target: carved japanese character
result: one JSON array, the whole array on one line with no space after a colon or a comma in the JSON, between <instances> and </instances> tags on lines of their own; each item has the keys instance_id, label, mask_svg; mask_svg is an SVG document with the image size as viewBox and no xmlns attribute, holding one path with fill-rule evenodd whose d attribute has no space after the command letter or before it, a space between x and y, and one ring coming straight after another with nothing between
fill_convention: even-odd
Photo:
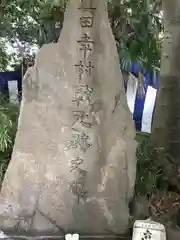
<instances>
[{"instance_id":1,"label":"carved japanese character","mask_svg":"<svg viewBox=\"0 0 180 240\"><path fill-rule=\"evenodd\" d=\"M88 76L91 76L92 74L92 69L95 67L93 66L91 60L90 62L89 60L88 65L86 65L85 71Z\"/></svg>"},{"instance_id":2,"label":"carved japanese character","mask_svg":"<svg viewBox=\"0 0 180 240\"><path fill-rule=\"evenodd\" d=\"M71 167L70 172L71 172L78 169L81 164L83 163L83 159L79 157L75 158L77 159L71 160Z\"/></svg>"},{"instance_id":3,"label":"carved japanese character","mask_svg":"<svg viewBox=\"0 0 180 240\"><path fill-rule=\"evenodd\" d=\"M82 16L80 19L80 24L82 28L92 28L93 24L93 16Z\"/></svg>"},{"instance_id":4,"label":"carved japanese character","mask_svg":"<svg viewBox=\"0 0 180 240\"><path fill-rule=\"evenodd\" d=\"M74 66L78 68L78 73L79 77L78 75L79 78L80 83L81 82L83 74L84 74L84 66L82 62L83 61L79 61L79 64L77 64Z\"/></svg>"},{"instance_id":5,"label":"carved japanese character","mask_svg":"<svg viewBox=\"0 0 180 240\"><path fill-rule=\"evenodd\" d=\"M88 191L84 190L84 184L80 183L79 183L75 180L73 181L69 184L69 189L76 197L77 195L78 204L80 203L80 199L85 200L87 199L87 192Z\"/></svg>"},{"instance_id":6,"label":"carved japanese character","mask_svg":"<svg viewBox=\"0 0 180 240\"><path fill-rule=\"evenodd\" d=\"M85 200L86 200L87 196L87 191L85 189L85 181L87 172L85 170L78 168L76 168L77 172L77 176L74 178L76 179L71 182L70 181L69 187L69 189L76 197L77 195L78 201L79 204L80 199Z\"/></svg>"},{"instance_id":7,"label":"carved japanese character","mask_svg":"<svg viewBox=\"0 0 180 240\"><path fill-rule=\"evenodd\" d=\"M87 65L85 63L85 66L81 60L80 59L79 64L77 64L74 66L78 68L79 81L81 82L82 78L83 75L85 74L90 77L92 76L92 69L95 67L93 66L91 61L89 61Z\"/></svg>"},{"instance_id":8,"label":"carved japanese character","mask_svg":"<svg viewBox=\"0 0 180 240\"><path fill-rule=\"evenodd\" d=\"M74 116L77 118L75 122L74 123L73 122L72 129L73 127L79 120L80 124L81 124L85 127L87 128L91 128L92 126L97 124L97 122L94 115L90 112L88 112L86 113L85 111L81 110L77 111L73 111Z\"/></svg>"},{"instance_id":9,"label":"carved japanese character","mask_svg":"<svg viewBox=\"0 0 180 240\"><path fill-rule=\"evenodd\" d=\"M89 38L88 34L85 33L83 36L78 42L80 46L80 51L83 51L84 55L83 53L84 57L84 60L86 60L87 56L88 53L93 51L93 47L94 41L92 41L90 37Z\"/></svg>"},{"instance_id":10,"label":"carved japanese character","mask_svg":"<svg viewBox=\"0 0 180 240\"><path fill-rule=\"evenodd\" d=\"M80 148L83 152L87 152L86 151L90 146L91 148L92 143L91 145L88 141L90 140L89 136L84 133L83 133L79 135L78 141Z\"/></svg>"},{"instance_id":11,"label":"carved japanese character","mask_svg":"<svg viewBox=\"0 0 180 240\"><path fill-rule=\"evenodd\" d=\"M80 84L76 86L76 89L72 102L77 104L78 107L81 103L84 104L87 102L89 105L91 102L92 97L93 89L91 88L86 84Z\"/></svg>"},{"instance_id":12,"label":"carved japanese character","mask_svg":"<svg viewBox=\"0 0 180 240\"><path fill-rule=\"evenodd\" d=\"M72 135L73 140L71 140L69 141L67 147L66 145L66 149L70 149L77 148L79 147L81 151L86 152L89 147L91 147L92 144L89 143L90 138L88 137L90 136L86 135L83 131L83 133L79 133L75 134Z\"/></svg>"},{"instance_id":13,"label":"carved japanese character","mask_svg":"<svg viewBox=\"0 0 180 240\"><path fill-rule=\"evenodd\" d=\"M74 135L73 133L72 137L75 139L68 141L68 143L66 147L66 149L69 149L78 148L78 135Z\"/></svg>"}]
</instances>

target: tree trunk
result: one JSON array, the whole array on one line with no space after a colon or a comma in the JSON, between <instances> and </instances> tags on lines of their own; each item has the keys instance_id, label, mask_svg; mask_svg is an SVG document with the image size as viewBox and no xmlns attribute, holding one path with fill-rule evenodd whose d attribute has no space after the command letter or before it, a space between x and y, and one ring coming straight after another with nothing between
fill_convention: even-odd
<instances>
[{"instance_id":1,"label":"tree trunk","mask_svg":"<svg viewBox=\"0 0 180 240\"><path fill-rule=\"evenodd\" d=\"M177 175L171 180L177 187L178 177L178 167L180 163L180 54L180 0L168 1L170 0L163 0L164 26L164 40L162 52L160 79L161 79L156 101L155 113L154 118L152 132L152 143L157 147L162 149L167 159L171 160L173 168L170 172L173 176Z\"/></svg>"}]
</instances>

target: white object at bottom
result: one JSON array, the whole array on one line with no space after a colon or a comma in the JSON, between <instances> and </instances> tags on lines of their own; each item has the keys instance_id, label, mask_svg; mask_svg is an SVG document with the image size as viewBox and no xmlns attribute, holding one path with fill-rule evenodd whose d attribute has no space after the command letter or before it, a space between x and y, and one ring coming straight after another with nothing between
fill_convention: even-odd
<instances>
[{"instance_id":1,"label":"white object at bottom","mask_svg":"<svg viewBox=\"0 0 180 240\"><path fill-rule=\"evenodd\" d=\"M0 239L2 239L7 238L7 237L1 229L0 231Z\"/></svg>"},{"instance_id":2,"label":"white object at bottom","mask_svg":"<svg viewBox=\"0 0 180 240\"><path fill-rule=\"evenodd\" d=\"M79 240L79 234L66 234L65 236L65 240Z\"/></svg>"},{"instance_id":3,"label":"white object at bottom","mask_svg":"<svg viewBox=\"0 0 180 240\"><path fill-rule=\"evenodd\" d=\"M134 223L133 231L133 235L132 240L166 240L166 232L165 227L161 224L153 221L147 220L139 220Z\"/></svg>"}]
</instances>

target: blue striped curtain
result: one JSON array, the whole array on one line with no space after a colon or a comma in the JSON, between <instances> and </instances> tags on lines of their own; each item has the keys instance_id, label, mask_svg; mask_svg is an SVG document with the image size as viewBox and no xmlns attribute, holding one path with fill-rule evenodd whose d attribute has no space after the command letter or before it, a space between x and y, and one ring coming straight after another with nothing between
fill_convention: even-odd
<instances>
[{"instance_id":1,"label":"blue striped curtain","mask_svg":"<svg viewBox=\"0 0 180 240\"><path fill-rule=\"evenodd\" d=\"M143 81L143 86L144 93L141 97L138 93L139 82L138 77L139 74L141 69L140 68L137 64L133 64L131 72L133 74L129 74L128 82L127 80L125 83L125 90L129 107L134 119L135 123L136 130L139 131L150 133L153 119L155 103L156 96L159 82L159 74L158 70L154 73L153 79L150 79L150 75L149 73L145 73L143 77L144 83Z\"/></svg>"}]
</instances>

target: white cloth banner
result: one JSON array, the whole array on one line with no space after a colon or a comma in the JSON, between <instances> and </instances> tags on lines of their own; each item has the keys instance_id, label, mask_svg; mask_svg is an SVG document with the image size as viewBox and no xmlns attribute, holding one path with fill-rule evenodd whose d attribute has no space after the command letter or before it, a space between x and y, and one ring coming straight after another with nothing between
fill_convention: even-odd
<instances>
[{"instance_id":1,"label":"white cloth banner","mask_svg":"<svg viewBox=\"0 0 180 240\"><path fill-rule=\"evenodd\" d=\"M15 80L11 81L8 81L9 98L10 102L13 103L17 104L19 102L18 99L18 90L17 81Z\"/></svg>"},{"instance_id":2,"label":"white cloth banner","mask_svg":"<svg viewBox=\"0 0 180 240\"><path fill-rule=\"evenodd\" d=\"M127 103L131 113L133 114L134 112L136 97L137 90L138 84L138 79L134 76L131 74L129 74L129 78L127 84L127 89L126 93Z\"/></svg>"},{"instance_id":3,"label":"white cloth banner","mask_svg":"<svg viewBox=\"0 0 180 240\"><path fill-rule=\"evenodd\" d=\"M157 91L156 89L150 86L148 86L146 94L144 106L141 125L141 130L142 132L151 133L152 120L153 114L155 103Z\"/></svg>"},{"instance_id":4,"label":"white cloth banner","mask_svg":"<svg viewBox=\"0 0 180 240\"><path fill-rule=\"evenodd\" d=\"M138 119L141 123L141 130L142 132L151 133L151 129L153 117L153 113L155 105L156 96L157 92L157 89L153 88L152 86L148 86L145 95L144 105L142 115L142 119ZM135 76L130 73L129 76L129 78L127 84L126 96L127 102L129 108L131 113L134 114L137 94L138 86L138 80Z\"/></svg>"}]
</instances>

